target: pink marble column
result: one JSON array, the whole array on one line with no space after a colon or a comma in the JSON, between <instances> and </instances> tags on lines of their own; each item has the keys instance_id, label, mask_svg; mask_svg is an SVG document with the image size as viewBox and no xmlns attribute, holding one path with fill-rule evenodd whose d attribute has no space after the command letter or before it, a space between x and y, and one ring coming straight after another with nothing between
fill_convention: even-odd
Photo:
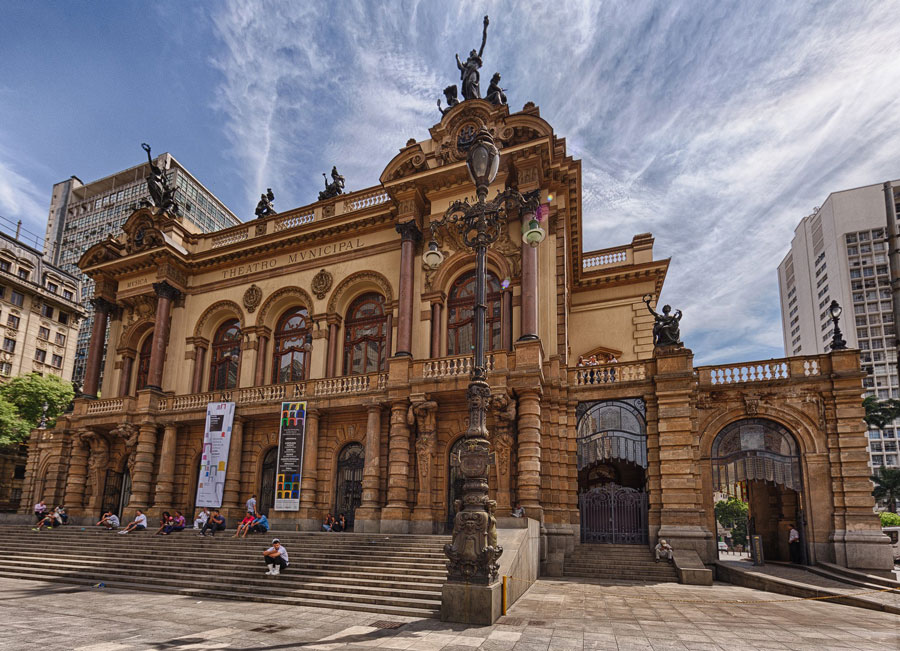
<instances>
[{"instance_id":1,"label":"pink marble column","mask_svg":"<svg viewBox=\"0 0 900 651\"><path fill-rule=\"evenodd\" d=\"M99 297L91 299L94 310L92 329L86 366L83 390L84 397L96 399L99 388L99 380L102 360L105 347L105 339L109 316L114 307L113 303Z\"/></svg>"},{"instance_id":2,"label":"pink marble column","mask_svg":"<svg viewBox=\"0 0 900 651\"><path fill-rule=\"evenodd\" d=\"M177 298L180 292L166 282L152 284L157 296L157 305L147 383L147 388L155 389L161 391L164 364L169 337L171 309L172 301Z\"/></svg>"},{"instance_id":3,"label":"pink marble column","mask_svg":"<svg viewBox=\"0 0 900 651\"><path fill-rule=\"evenodd\" d=\"M396 225L396 230L402 236L399 290L399 315L396 356L412 356L412 333L414 301L414 269L416 245L423 235L413 220Z\"/></svg>"}]
</instances>

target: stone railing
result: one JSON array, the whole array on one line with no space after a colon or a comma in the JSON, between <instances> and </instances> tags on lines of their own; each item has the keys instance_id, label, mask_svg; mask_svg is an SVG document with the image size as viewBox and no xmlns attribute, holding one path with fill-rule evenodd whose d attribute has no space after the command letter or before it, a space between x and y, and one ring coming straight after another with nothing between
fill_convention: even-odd
<instances>
[{"instance_id":1,"label":"stone railing","mask_svg":"<svg viewBox=\"0 0 900 651\"><path fill-rule=\"evenodd\" d=\"M125 398L112 398L110 399L104 399L92 400L87 403L86 413L90 415L96 415L120 412L124 412Z\"/></svg>"},{"instance_id":2,"label":"stone railing","mask_svg":"<svg viewBox=\"0 0 900 651\"><path fill-rule=\"evenodd\" d=\"M460 376L468 377L471 376L474 366L474 356L455 356L424 361L422 373L422 377L428 379L435 379ZM495 370L495 355L491 354L486 354L486 360L487 372L490 373Z\"/></svg>"},{"instance_id":3,"label":"stone railing","mask_svg":"<svg viewBox=\"0 0 900 651\"><path fill-rule=\"evenodd\" d=\"M346 376L324 379L315 381L313 396L332 396L349 394L362 393L373 390L382 390L387 384L387 373L379 373L375 374Z\"/></svg>"},{"instance_id":4,"label":"stone railing","mask_svg":"<svg viewBox=\"0 0 900 651\"><path fill-rule=\"evenodd\" d=\"M273 231L278 232L302 226L313 222L315 218L314 210L306 213L289 215L281 218L276 218L273 222Z\"/></svg>"},{"instance_id":5,"label":"stone railing","mask_svg":"<svg viewBox=\"0 0 900 651\"><path fill-rule=\"evenodd\" d=\"M822 374L822 359L816 355L807 357L798 357L725 365L698 367L699 384L712 386L759 382L777 382L786 381L792 379L817 377Z\"/></svg>"},{"instance_id":6,"label":"stone railing","mask_svg":"<svg viewBox=\"0 0 900 651\"><path fill-rule=\"evenodd\" d=\"M382 204L390 200L388 193L380 189L374 191L363 193L365 194L348 195L343 204L344 212L350 212Z\"/></svg>"},{"instance_id":7,"label":"stone railing","mask_svg":"<svg viewBox=\"0 0 900 651\"><path fill-rule=\"evenodd\" d=\"M227 232L214 236L211 241L210 248L215 249L246 240L249 236L249 228L244 228L236 231Z\"/></svg>"},{"instance_id":8,"label":"stone railing","mask_svg":"<svg viewBox=\"0 0 900 651\"><path fill-rule=\"evenodd\" d=\"M608 385L642 381L648 378L646 362L632 362L630 363L617 363L594 366L577 367L569 370L569 383L575 386Z\"/></svg>"},{"instance_id":9,"label":"stone railing","mask_svg":"<svg viewBox=\"0 0 900 651\"><path fill-rule=\"evenodd\" d=\"M584 253L582 255L582 269L585 271L590 271L601 267L618 266L629 264L631 260L630 252L632 247L627 246L619 247Z\"/></svg>"}]
</instances>

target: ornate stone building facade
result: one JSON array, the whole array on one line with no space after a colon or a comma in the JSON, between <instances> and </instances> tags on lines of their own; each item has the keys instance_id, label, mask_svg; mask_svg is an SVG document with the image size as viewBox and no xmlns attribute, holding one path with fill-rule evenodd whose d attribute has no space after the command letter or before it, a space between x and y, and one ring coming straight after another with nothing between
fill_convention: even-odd
<instances>
[{"instance_id":1,"label":"ornate stone building facade","mask_svg":"<svg viewBox=\"0 0 900 651\"><path fill-rule=\"evenodd\" d=\"M862 376L855 351L729 366L694 368L691 350L678 347L654 348L654 319L641 299L660 296L669 261L653 259L653 237L638 234L629 245L582 252L581 167L532 103L516 113L478 99L451 107L422 143L411 140L385 167L379 185L210 234L190 233L176 217L142 208L129 217L121 234L87 250L79 265L96 282L96 338L88 362L84 393L97 395L104 327L110 328L101 400L85 399L51 431L33 432L22 511L39 498L66 503L71 513L94 517L103 509L193 510L207 402L234 401L237 409L222 503L230 518L239 515L244 500L254 492L276 526L314 530L327 512L345 512L358 532L446 532L461 486L453 460L466 427L465 391L471 366L473 255L451 236L436 240L446 260L436 271L422 264L430 222L473 189L465 167L465 148L482 125L491 131L503 155L494 189L540 190L546 239L537 249L523 243L518 217L488 253L487 316L493 459L489 489L502 517L518 502L542 527L544 570L555 573L576 541L652 543L661 536L709 561L716 557L714 492L739 493L747 498L768 556L784 556L790 523L801 528L806 558L883 570L891 554L872 511L860 393ZM282 400L309 401L299 513L274 511L274 460ZM598 365L578 365L594 356Z\"/></svg>"}]
</instances>

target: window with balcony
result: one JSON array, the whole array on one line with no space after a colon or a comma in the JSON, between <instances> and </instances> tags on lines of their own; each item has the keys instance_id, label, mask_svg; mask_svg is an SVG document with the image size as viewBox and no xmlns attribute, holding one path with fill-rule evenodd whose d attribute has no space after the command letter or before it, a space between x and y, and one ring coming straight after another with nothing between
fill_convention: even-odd
<instances>
[{"instance_id":1,"label":"window with balcony","mask_svg":"<svg viewBox=\"0 0 900 651\"><path fill-rule=\"evenodd\" d=\"M349 308L345 322L344 365L344 375L351 375L372 373L384 370L386 354L385 342L386 338L386 316L384 310L384 297L377 293L368 293L356 298Z\"/></svg>"},{"instance_id":2,"label":"window with balcony","mask_svg":"<svg viewBox=\"0 0 900 651\"><path fill-rule=\"evenodd\" d=\"M239 320L232 319L223 323L216 332L211 348L209 391L236 388L237 384L241 349L241 332Z\"/></svg>"},{"instance_id":3,"label":"window with balcony","mask_svg":"<svg viewBox=\"0 0 900 651\"><path fill-rule=\"evenodd\" d=\"M471 271L461 276L454 284L449 293L448 302L447 351L448 355L468 355L474 351L474 310L475 272ZM486 272L486 299L485 352L501 348L501 285L494 274Z\"/></svg>"},{"instance_id":4,"label":"window with balcony","mask_svg":"<svg viewBox=\"0 0 900 651\"><path fill-rule=\"evenodd\" d=\"M306 356L308 352L306 348L306 338L309 331L309 317L307 308L298 306L287 310L279 320L274 335L273 362L273 383L282 383L300 381L305 379Z\"/></svg>"}]
</instances>

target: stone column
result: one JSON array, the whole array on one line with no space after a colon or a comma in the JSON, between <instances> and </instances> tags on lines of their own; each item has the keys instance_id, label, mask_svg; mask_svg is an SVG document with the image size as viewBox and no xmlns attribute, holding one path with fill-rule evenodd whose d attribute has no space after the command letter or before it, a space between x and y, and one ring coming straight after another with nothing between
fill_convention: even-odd
<instances>
[{"instance_id":1,"label":"stone column","mask_svg":"<svg viewBox=\"0 0 900 651\"><path fill-rule=\"evenodd\" d=\"M417 432L416 441L416 454L418 478L418 491L415 507L412 516L411 533L434 534L434 517L432 505L433 499L433 478L436 437L436 419L438 406L436 402L427 398L423 401L419 401L413 404L410 410L415 420ZM408 416L407 422L411 421Z\"/></svg>"},{"instance_id":2,"label":"stone column","mask_svg":"<svg viewBox=\"0 0 900 651\"><path fill-rule=\"evenodd\" d=\"M519 340L531 340L538 339L538 249L523 242L522 247L521 300L520 322L521 332ZM533 213L522 215L523 222L533 217Z\"/></svg>"},{"instance_id":3,"label":"stone column","mask_svg":"<svg viewBox=\"0 0 900 651\"><path fill-rule=\"evenodd\" d=\"M391 407L389 442L388 471L387 503L382 512L380 533L409 533L409 511L408 499L410 450L410 429L407 423L408 400L395 401Z\"/></svg>"},{"instance_id":4,"label":"stone column","mask_svg":"<svg viewBox=\"0 0 900 651\"><path fill-rule=\"evenodd\" d=\"M265 365L267 352L268 336L264 335L257 335L257 353L254 385L258 387L267 384L265 377Z\"/></svg>"},{"instance_id":5,"label":"stone column","mask_svg":"<svg viewBox=\"0 0 900 651\"><path fill-rule=\"evenodd\" d=\"M28 450L23 488L18 512L33 515L32 506L42 498L34 496L36 493L37 471L40 458L40 443L44 430L36 428L32 430L28 439L27 450Z\"/></svg>"},{"instance_id":6,"label":"stone column","mask_svg":"<svg viewBox=\"0 0 900 651\"><path fill-rule=\"evenodd\" d=\"M159 515L163 510L170 509L173 505L173 499L175 472L175 463L177 440L177 426L173 423L165 425L159 463L153 509L154 516Z\"/></svg>"},{"instance_id":7,"label":"stone column","mask_svg":"<svg viewBox=\"0 0 900 651\"><path fill-rule=\"evenodd\" d=\"M132 483L132 493L127 509L126 519L132 518L136 509L144 511L148 509L150 503L152 476L156 454L157 434L157 427L155 423L145 423L140 425L138 432L131 479Z\"/></svg>"},{"instance_id":8,"label":"stone column","mask_svg":"<svg viewBox=\"0 0 900 651\"><path fill-rule=\"evenodd\" d=\"M490 434L490 442L496 457L495 465L497 480L497 492L496 497L498 514L505 515L511 511L512 504L511 493L511 453L515 438L514 433L517 411L516 400L503 393L492 397L491 408L494 415L494 426Z\"/></svg>"},{"instance_id":9,"label":"stone column","mask_svg":"<svg viewBox=\"0 0 900 651\"><path fill-rule=\"evenodd\" d=\"M162 377L169 337L172 300L177 298L180 292L166 282L160 282L152 284L157 296L157 305L149 365L147 388L155 389L161 391Z\"/></svg>"},{"instance_id":10,"label":"stone column","mask_svg":"<svg viewBox=\"0 0 900 651\"><path fill-rule=\"evenodd\" d=\"M327 317L328 329L328 351L326 365L326 377L334 377L338 374L337 367L339 329L340 325L340 318L334 314Z\"/></svg>"},{"instance_id":11,"label":"stone column","mask_svg":"<svg viewBox=\"0 0 900 651\"><path fill-rule=\"evenodd\" d=\"M240 491L241 468L242 464L243 430L243 420L235 415L232 429L223 495L223 507L226 511L226 517L233 518L239 515L244 516Z\"/></svg>"},{"instance_id":12,"label":"stone column","mask_svg":"<svg viewBox=\"0 0 900 651\"><path fill-rule=\"evenodd\" d=\"M306 414L306 429L303 456L300 499L300 510L298 515L302 529L314 531L318 530L320 523L316 509L318 470L318 435L320 412L317 408L308 408Z\"/></svg>"},{"instance_id":13,"label":"stone column","mask_svg":"<svg viewBox=\"0 0 900 651\"><path fill-rule=\"evenodd\" d=\"M123 352L122 365L120 371L120 376L118 396L123 397L129 395L131 383L131 377L133 370L133 364L135 357L135 351L129 349L128 351Z\"/></svg>"},{"instance_id":14,"label":"stone column","mask_svg":"<svg viewBox=\"0 0 900 651\"><path fill-rule=\"evenodd\" d=\"M192 393L199 393L203 392L203 388L202 383L207 347L204 339L204 343L195 341L194 346L194 362L192 382Z\"/></svg>"},{"instance_id":15,"label":"stone column","mask_svg":"<svg viewBox=\"0 0 900 651\"><path fill-rule=\"evenodd\" d=\"M367 406L367 423L365 447L365 462L363 471L361 505L356 511L355 516L354 531L364 533L377 533L380 529L379 523L380 507L380 460L381 438L381 404L374 403Z\"/></svg>"},{"instance_id":16,"label":"stone column","mask_svg":"<svg viewBox=\"0 0 900 651\"><path fill-rule=\"evenodd\" d=\"M92 433L88 431L78 431L72 435L72 446L69 461L65 492L64 503L71 515L79 516L83 514L84 498L88 466L89 442Z\"/></svg>"},{"instance_id":17,"label":"stone column","mask_svg":"<svg viewBox=\"0 0 900 651\"><path fill-rule=\"evenodd\" d=\"M443 305L438 301L432 302L431 323L431 346L430 355L431 359L440 357L441 345L442 319Z\"/></svg>"},{"instance_id":18,"label":"stone column","mask_svg":"<svg viewBox=\"0 0 900 651\"><path fill-rule=\"evenodd\" d=\"M541 449L541 395L539 389L519 390L518 411L518 444L517 448L518 464L518 479L517 492L518 500L526 511L527 517L543 521L540 499Z\"/></svg>"},{"instance_id":19,"label":"stone column","mask_svg":"<svg viewBox=\"0 0 900 651\"><path fill-rule=\"evenodd\" d=\"M703 510L700 470L698 466L699 448L692 398L695 394L692 352L687 348L657 347L654 352L656 367L655 375L659 465L661 496L659 537L668 540L675 549L694 549L705 563L716 559L715 539L713 533L707 528Z\"/></svg>"},{"instance_id":20,"label":"stone column","mask_svg":"<svg viewBox=\"0 0 900 651\"><path fill-rule=\"evenodd\" d=\"M99 388L99 382L102 360L105 347L105 338L110 312L114 309L114 304L102 298L98 297L91 299L94 310L92 329L86 366L83 393L85 398L96 398Z\"/></svg>"},{"instance_id":21,"label":"stone column","mask_svg":"<svg viewBox=\"0 0 900 651\"><path fill-rule=\"evenodd\" d=\"M414 268L416 245L421 239L422 234L415 222L411 220L397 225L396 230L402 236L399 289L399 317L396 356L412 356L412 336L414 301Z\"/></svg>"}]
</instances>

